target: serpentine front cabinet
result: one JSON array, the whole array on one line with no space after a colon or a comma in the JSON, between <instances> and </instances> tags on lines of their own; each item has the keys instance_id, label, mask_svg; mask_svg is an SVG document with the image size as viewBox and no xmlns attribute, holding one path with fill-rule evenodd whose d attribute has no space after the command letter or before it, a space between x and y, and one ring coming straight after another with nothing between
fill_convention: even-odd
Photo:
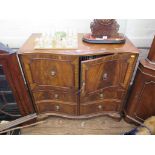
<instances>
[{"instance_id":1,"label":"serpentine front cabinet","mask_svg":"<svg viewBox=\"0 0 155 155\"><path fill-rule=\"evenodd\" d=\"M113 117L120 118L124 107L124 103L128 89L129 85L135 66L138 55L138 51L131 42L127 39L125 44L90 44L82 42L82 34L79 34L78 41L78 49L72 50L50 50L45 49L39 50L34 49L35 38L41 34L33 34L27 41L19 51L18 54L29 89L36 110L38 114L46 114L55 115L73 118L85 118L100 115L108 115Z\"/></svg>"}]
</instances>

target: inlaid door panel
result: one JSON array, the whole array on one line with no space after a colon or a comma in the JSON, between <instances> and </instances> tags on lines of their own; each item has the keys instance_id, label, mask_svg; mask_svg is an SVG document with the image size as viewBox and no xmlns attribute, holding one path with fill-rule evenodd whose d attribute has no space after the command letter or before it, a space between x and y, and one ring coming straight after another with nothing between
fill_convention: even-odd
<instances>
[{"instance_id":1,"label":"inlaid door panel","mask_svg":"<svg viewBox=\"0 0 155 155\"><path fill-rule=\"evenodd\" d=\"M134 69L135 58L136 56L129 53L122 54L121 52L121 54L117 54L103 57L91 60L83 61L82 64L82 75L81 86L83 90L83 94L88 94L98 90L104 89L113 86L120 86L125 89L128 87L129 81L131 77L133 69Z\"/></svg>"},{"instance_id":2,"label":"inlaid door panel","mask_svg":"<svg viewBox=\"0 0 155 155\"><path fill-rule=\"evenodd\" d=\"M37 54L35 55L22 55L22 60L26 75L27 79L32 90L35 89L40 89L57 88L62 89L75 90L78 86L78 57L72 57L66 56L68 57L62 56L57 56L42 54L42 55Z\"/></svg>"},{"instance_id":3,"label":"inlaid door panel","mask_svg":"<svg viewBox=\"0 0 155 155\"><path fill-rule=\"evenodd\" d=\"M138 68L134 82L131 93L129 95L126 108L125 107L126 114L127 119L129 115L131 117L143 122L147 118L155 115L155 78L155 74L154 65L150 64L145 60L144 61L140 63Z\"/></svg>"},{"instance_id":4,"label":"inlaid door panel","mask_svg":"<svg viewBox=\"0 0 155 155\"><path fill-rule=\"evenodd\" d=\"M27 91L27 87L24 80L19 64L17 56L15 52L14 52L10 49L5 47L4 45L0 44L0 117L1 117L5 119L14 119L18 117L30 114L35 112L34 107L33 107L29 92Z\"/></svg>"},{"instance_id":5,"label":"inlaid door panel","mask_svg":"<svg viewBox=\"0 0 155 155\"><path fill-rule=\"evenodd\" d=\"M155 107L154 109L155 105L155 96L153 92L155 92L155 81L145 81L145 82L141 91L138 101L137 106L135 112L135 116L140 119L141 117L143 120L151 116L155 115L155 109L154 111Z\"/></svg>"}]
</instances>

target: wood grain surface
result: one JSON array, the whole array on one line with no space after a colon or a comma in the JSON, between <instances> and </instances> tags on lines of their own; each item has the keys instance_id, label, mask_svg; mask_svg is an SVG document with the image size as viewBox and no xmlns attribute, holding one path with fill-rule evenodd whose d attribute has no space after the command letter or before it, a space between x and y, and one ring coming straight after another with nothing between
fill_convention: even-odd
<instances>
[{"instance_id":1,"label":"wood grain surface","mask_svg":"<svg viewBox=\"0 0 155 155\"><path fill-rule=\"evenodd\" d=\"M124 44L89 44L82 41L83 34L82 33L78 35L78 49L76 50L35 50L35 39L41 35L42 34L32 34L30 37L20 49L18 52L19 54L36 53L46 53L62 55L92 55L97 54L95 55L106 53L118 53L125 52L139 53L138 49L134 46L128 38L126 38L126 43Z\"/></svg>"},{"instance_id":2,"label":"wood grain surface","mask_svg":"<svg viewBox=\"0 0 155 155\"><path fill-rule=\"evenodd\" d=\"M126 114L142 122L149 117L155 115L155 76L155 65L151 64L147 61L145 60L141 60L139 65L138 68L135 79L132 89L131 93L130 93L126 108ZM130 121L132 120L128 120L126 117L126 120Z\"/></svg>"}]
</instances>

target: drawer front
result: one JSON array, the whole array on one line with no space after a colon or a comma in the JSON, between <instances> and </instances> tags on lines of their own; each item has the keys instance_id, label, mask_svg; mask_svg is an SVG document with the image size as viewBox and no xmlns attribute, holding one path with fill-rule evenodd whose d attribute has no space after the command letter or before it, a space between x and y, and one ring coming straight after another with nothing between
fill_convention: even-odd
<instances>
[{"instance_id":1,"label":"drawer front","mask_svg":"<svg viewBox=\"0 0 155 155\"><path fill-rule=\"evenodd\" d=\"M113 87L105 89L92 93L88 94L84 96L81 96L80 99L80 103L83 104L95 101L99 101L111 99L118 100L122 100L123 96L124 98L125 91L122 89L117 88L119 87Z\"/></svg>"},{"instance_id":2,"label":"drawer front","mask_svg":"<svg viewBox=\"0 0 155 155\"><path fill-rule=\"evenodd\" d=\"M80 114L82 115L93 114L111 111L111 112L116 111L114 112L119 111L120 107L120 101L115 100L111 100L107 101L109 100L105 101L107 100L102 101L104 100L97 102L96 103L84 104L80 105Z\"/></svg>"},{"instance_id":3,"label":"drawer front","mask_svg":"<svg viewBox=\"0 0 155 155\"><path fill-rule=\"evenodd\" d=\"M62 104L58 102L49 102L46 101L42 102L37 102L36 104L38 112L39 113L56 113L64 115L63 114L67 115L65 114L72 115L77 115L77 107L76 105L66 104L62 103L64 104Z\"/></svg>"},{"instance_id":4,"label":"drawer front","mask_svg":"<svg viewBox=\"0 0 155 155\"><path fill-rule=\"evenodd\" d=\"M77 96L74 94L67 92L60 91L54 90L49 90L47 91L41 91L33 92L33 95L36 102L43 101L49 101L47 102L53 101L68 102L76 104L77 100Z\"/></svg>"},{"instance_id":5,"label":"drawer front","mask_svg":"<svg viewBox=\"0 0 155 155\"><path fill-rule=\"evenodd\" d=\"M78 71L79 65L78 67L79 60L78 62L78 57L74 56L64 56L45 54L38 54L32 55L34 54L30 54L28 55L21 55L20 59L21 59L23 65L26 78L31 88L31 90L50 89L56 88L59 89L77 90L78 86Z\"/></svg>"}]
</instances>

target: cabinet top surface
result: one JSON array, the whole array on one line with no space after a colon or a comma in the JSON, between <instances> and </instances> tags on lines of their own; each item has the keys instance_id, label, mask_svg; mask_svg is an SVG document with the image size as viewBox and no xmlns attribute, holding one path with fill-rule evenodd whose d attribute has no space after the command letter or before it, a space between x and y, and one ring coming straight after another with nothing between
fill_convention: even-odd
<instances>
[{"instance_id":1,"label":"cabinet top surface","mask_svg":"<svg viewBox=\"0 0 155 155\"><path fill-rule=\"evenodd\" d=\"M21 48L19 49L18 54L39 53L45 53L63 55L96 55L106 53L119 53L126 52L135 53L139 53L138 49L134 46L128 38L126 38L126 40L125 44L94 44L86 43L82 41L83 34L81 33L79 34L78 35L78 49L69 49L71 50L65 49L61 50L55 49L35 49L34 47L35 43L35 39L41 35L42 34L32 34Z\"/></svg>"}]
</instances>

